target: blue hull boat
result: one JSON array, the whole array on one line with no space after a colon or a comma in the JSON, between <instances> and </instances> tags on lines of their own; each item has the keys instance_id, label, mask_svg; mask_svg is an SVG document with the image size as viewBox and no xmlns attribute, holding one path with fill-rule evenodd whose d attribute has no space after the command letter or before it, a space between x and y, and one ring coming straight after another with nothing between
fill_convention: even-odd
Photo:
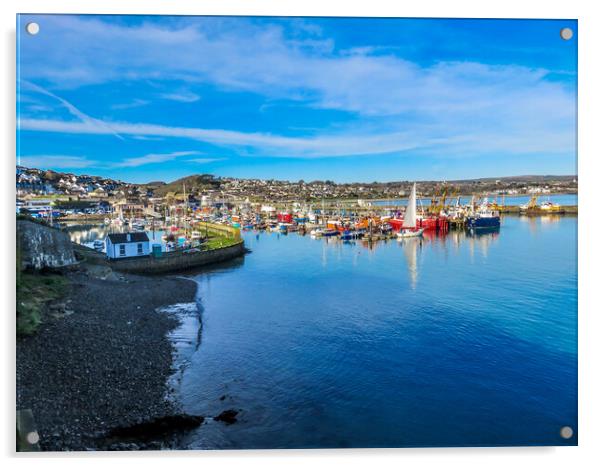
<instances>
[{"instance_id":1,"label":"blue hull boat","mask_svg":"<svg viewBox=\"0 0 602 466\"><path fill-rule=\"evenodd\" d=\"M494 229L500 227L500 216L482 216L484 217L478 216L480 217L467 217L467 227L470 229Z\"/></svg>"},{"instance_id":2,"label":"blue hull boat","mask_svg":"<svg viewBox=\"0 0 602 466\"><path fill-rule=\"evenodd\" d=\"M345 231L341 233L340 238L340 239L344 241L348 241L356 239L359 239L364 234L356 231Z\"/></svg>"}]
</instances>

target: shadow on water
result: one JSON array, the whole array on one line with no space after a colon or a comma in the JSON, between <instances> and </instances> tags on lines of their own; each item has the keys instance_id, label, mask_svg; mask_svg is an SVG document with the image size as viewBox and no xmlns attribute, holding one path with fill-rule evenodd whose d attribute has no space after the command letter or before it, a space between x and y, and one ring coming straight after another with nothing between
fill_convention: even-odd
<instances>
[{"instance_id":1,"label":"shadow on water","mask_svg":"<svg viewBox=\"0 0 602 466\"><path fill-rule=\"evenodd\" d=\"M188 269L184 271L176 272L170 275L181 276L192 279L195 277L204 274L209 274L226 271L232 271L243 267L245 260L245 256L241 256L233 259L209 265L206 265Z\"/></svg>"}]
</instances>

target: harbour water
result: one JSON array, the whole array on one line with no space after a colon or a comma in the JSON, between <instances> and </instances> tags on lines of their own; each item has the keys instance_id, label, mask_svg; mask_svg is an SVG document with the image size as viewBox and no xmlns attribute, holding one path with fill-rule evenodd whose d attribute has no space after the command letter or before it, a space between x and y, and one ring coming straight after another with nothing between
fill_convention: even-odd
<instances>
[{"instance_id":1,"label":"harbour water","mask_svg":"<svg viewBox=\"0 0 602 466\"><path fill-rule=\"evenodd\" d=\"M107 235L111 233L123 233L131 231L127 226L108 225L103 223L95 223L93 224L72 224L64 225L60 228L69 234L71 241L92 248L95 240L99 240L104 241ZM167 233L165 230L146 231L151 247L156 244L161 246L165 251L165 243L161 237Z\"/></svg>"},{"instance_id":2,"label":"harbour water","mask_svg":"<svg viewBox=\"0 0 602 466\"><path fill-rule=\"evenodd\" d=\"M253 252L240 261L212 269L196 276L203 327L200 342L181 378L181 399L187 413L213 416L226 409L241 409L238 422L230 426L211 420L183 440L188 448L276 448L525 445L575 445L577 436L577 217L505 217L500 231L475 236L462 232L411 240L380 242L371 247L360 241L349 243L294 234L246 233L243 239ZM570 426L576 434L568 441L559 435L562 426Z\"/></svg>"}]
</instances>

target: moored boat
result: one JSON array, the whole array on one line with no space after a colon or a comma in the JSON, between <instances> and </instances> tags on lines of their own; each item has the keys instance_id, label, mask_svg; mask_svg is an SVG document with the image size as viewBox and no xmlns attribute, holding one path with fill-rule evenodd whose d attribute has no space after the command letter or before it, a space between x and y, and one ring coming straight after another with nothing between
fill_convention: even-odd
<instances>
[{"instance_id":1,"label":"moored boat","mask_svg":"<svg viewBox=\"0 0 602 466\"><path fill-rule=\"evenodd\" d=\"M344 230L340 235L340 239L344 241L347 241L361 238L363 235L363 233L355 230Z\"/></svg>"},{"instance_id":2,"label":"moored boat","mask_svg":"<svg viewBox=\"0 0 602 466\"><path fill-rule=\"evenodd\" d=\"M500 220L499 216L477 215L479 216L469 216L467 219L467 226L469 229L498 228L500 227Z\"/></svg>"},{"instance_id":3,"label":"moored boat","mask_svg":"<svg viewBox=\"0 0 602 466\"><path fill-rule=\"evenodd\" d=\"M548 200L540 204L540 209L547 212L554 213L558 213L562 211L562 209L560 205L556 203L552 203L552 202Z\"/></svg>"},{"instance_id":4,"label":"moored boat","mask_svg":"<svg viewBox=\"0 0 602 466\"><path fill-rule=\"evenodd\" d=\"M417 227L416 204L416 185L414 182L404 216L402 226L396 236L401 239L404 238L421 237L425 229Z\"/></svg>"},{"instance_id":5,"label":"moored boat","mask_svg":"<svg viewBox=\"0 0 602 466\"><path fill-rule=\"evenodd\" d=\"M467 228L472 230L481 229L495 229L500 227L500 217L499 212L490 209L485 201L476 212L467 216L466 223Z\"/></svg>"},{"instance_id":6,"label":"moored boat","mask_svg":"<svg viewBox=\"0 0 602 466\"><path fill-rule=\"evenodd\" d=\"M339 235L340 233L338 230L330 228L327 228L322 231L322 236L326 237L335 236Z\"/></svg>"}]
</instances>

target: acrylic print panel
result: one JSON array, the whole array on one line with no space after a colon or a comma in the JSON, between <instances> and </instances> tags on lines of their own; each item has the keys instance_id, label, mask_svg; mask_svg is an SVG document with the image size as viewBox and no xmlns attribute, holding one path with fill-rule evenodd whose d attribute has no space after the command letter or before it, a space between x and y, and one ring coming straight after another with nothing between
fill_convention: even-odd
<instances>
[{"instance_id":1,"label":"acrylic print panel","mask_svg":"<svg viewBox=\"0 0 602 466\"><path fill-rule=\"evenodd\" d=\"M528 20L24 15L18 16L17 292L17 398L19 450L206 449L577 445L577 194L576 143L577 22L573 20Z\"/></svg>"}]
</instances>

